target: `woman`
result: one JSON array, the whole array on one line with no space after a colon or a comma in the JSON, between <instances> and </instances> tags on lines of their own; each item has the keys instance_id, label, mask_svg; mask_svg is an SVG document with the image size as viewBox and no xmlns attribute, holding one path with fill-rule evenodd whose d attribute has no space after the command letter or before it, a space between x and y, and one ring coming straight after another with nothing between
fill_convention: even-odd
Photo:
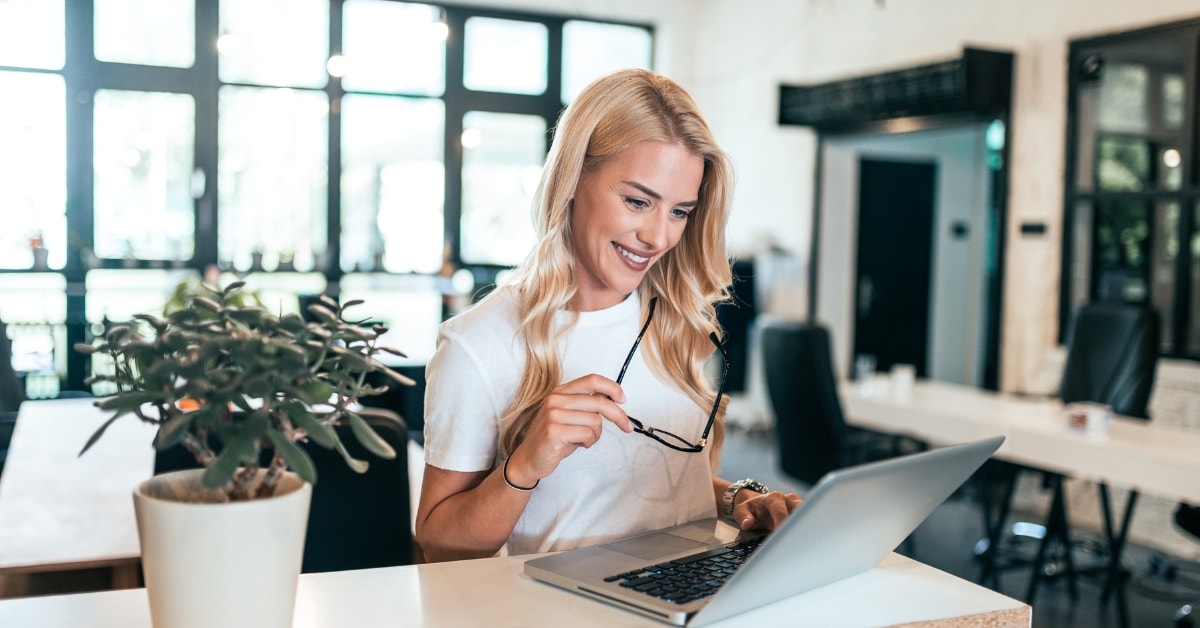
<instances>
[{"instance_id":1,"label":"woman","mask_svg":"<svg viewBox=\"0 0 1200 628\"><path fill-rule=\"evenodd\" d=\"M689 95L671 80L644 70L624 70L599 78L585 89L560 119L532 209L540 241L509 282L439 328L438 348L427 369L426 468L416 526L417 539L428 561L490 556L505 548L513 554L562 550L620 538L721 513L744 528L775 528L800 501L794 494L769 493L757 482L731 483L712 474L721 447L723 401L703 377L702 366L713 350L717 330L714 303L724 300L731 278L724 239L732 180L731 168Z\"/></svg>"}]
</instances>

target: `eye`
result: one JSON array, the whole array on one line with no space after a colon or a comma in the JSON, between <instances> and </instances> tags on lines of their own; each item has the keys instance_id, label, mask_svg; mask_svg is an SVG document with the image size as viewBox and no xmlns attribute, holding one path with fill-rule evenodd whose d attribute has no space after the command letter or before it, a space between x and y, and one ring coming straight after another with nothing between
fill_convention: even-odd
<instances>
[{"instance_id":1,"label":"eye","mask_svg":"<svg viewBox=\"0 0 1200 628\"><path fill-rule=\"evenodd\" d=\"M624 201L634 209L640 211L649 208L650 204L646 201L642 199L634 197L626 197Z\"/></svg>"},{"instance_id":2,"label":"eye","mask_svg":"<svg viewBox=\"0 0 1200 628\"><path fill-rule=\"evenodd\" d=\"M671 213L672 217L679 220L685 220L689 218L692 210L683 208L677 208L672 208Z\"/></svg>"}]
</instances>

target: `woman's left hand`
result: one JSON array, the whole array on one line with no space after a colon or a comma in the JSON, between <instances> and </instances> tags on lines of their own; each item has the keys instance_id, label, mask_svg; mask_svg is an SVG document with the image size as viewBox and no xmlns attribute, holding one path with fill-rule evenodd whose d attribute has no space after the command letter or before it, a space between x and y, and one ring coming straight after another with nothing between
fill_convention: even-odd
<instances>
[{"instance_id":1,"label":"woman's left hand","mask_svg":"<svg viewBox=\"0 0 1200 628\"><path fill-rule=\"evenodd\" d=\"M751 497L736 502L733 509L733 519L739 523L740 530L760 529L773 530L779 527L787 516L802 502L801 498L794 493L785 493L778 491L762 494L751 491L741 491Z\"/></svg>"}]
</instances>

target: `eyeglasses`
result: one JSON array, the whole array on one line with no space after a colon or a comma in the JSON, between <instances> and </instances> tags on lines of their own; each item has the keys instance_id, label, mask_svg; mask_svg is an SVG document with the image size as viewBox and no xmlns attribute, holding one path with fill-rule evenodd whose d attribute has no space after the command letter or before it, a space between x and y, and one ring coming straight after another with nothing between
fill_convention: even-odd
<instances>
[{"instance_id":1,"label":"eyeglasses","mask_svg":"<svg viewBox=\"0 0 1200 628\"><path fill-rule=\"evenodd\" d=\"M671 432L653 427L647 427L639 420L631 416L628 417L634 427L633 431L647 436L672 449L688 453L701 452L705 446L719 409L729 368L728 357L715 332L708 336L722 357L723 366L719 385L715 399L705 427L698 443L693 443ZM657 296L650 300L647 318L627 356L616 380L617 385L621 383L636 351L652 320L657 302Z\"/></svg>"}]
</instances>

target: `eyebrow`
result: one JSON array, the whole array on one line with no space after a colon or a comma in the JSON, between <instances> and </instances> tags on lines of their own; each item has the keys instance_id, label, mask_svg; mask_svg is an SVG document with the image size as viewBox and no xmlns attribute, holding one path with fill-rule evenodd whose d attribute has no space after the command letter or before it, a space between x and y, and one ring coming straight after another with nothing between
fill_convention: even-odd
<instances>
[{"instance_id":1,"label":"eyebrow","mask_svg":"<svg viewBox=\"0 0 1200 628\"><path fill-rule=\"evenodd\" d=\"M650 188L642 184L635 181L623 180L622 183L636 188L645 194L657 200L662 200L662 196L658 193ZM699 203L698 200L694 200L678 203L677 205L681 207L697 207Z\"/></svg>"}]
</instances>

